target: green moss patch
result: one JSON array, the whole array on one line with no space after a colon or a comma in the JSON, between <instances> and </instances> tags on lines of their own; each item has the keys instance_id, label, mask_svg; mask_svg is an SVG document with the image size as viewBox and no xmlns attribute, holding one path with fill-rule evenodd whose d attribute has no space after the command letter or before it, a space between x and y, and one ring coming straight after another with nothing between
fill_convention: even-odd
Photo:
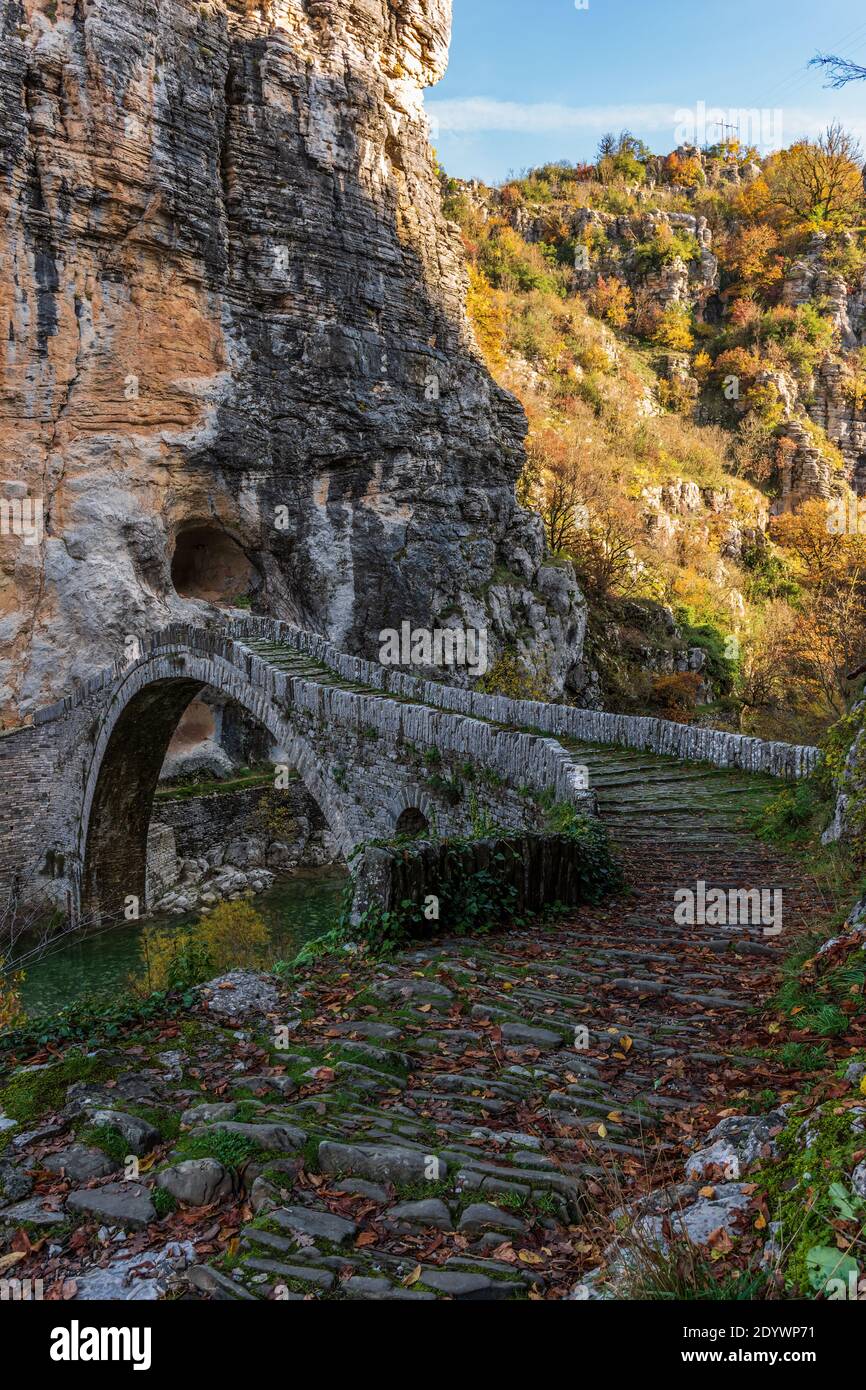
<instances>
[{"instance_id":1,"label":"green moss patch","mask_svg":"<svg viewBox=\"0 0 866 1390\"><path fill-rule=\"evenodd\" d=\"M44 1068L18 1072L0 1092L0 1108L20 1123L29 1123L62 1106L65 1102L67 1088L77 1080L102 1081L109 1075L111 1070L102 1059L88 1057L79 1052L72 1052L62 1061Z\"/></svg>"}]
</instances>

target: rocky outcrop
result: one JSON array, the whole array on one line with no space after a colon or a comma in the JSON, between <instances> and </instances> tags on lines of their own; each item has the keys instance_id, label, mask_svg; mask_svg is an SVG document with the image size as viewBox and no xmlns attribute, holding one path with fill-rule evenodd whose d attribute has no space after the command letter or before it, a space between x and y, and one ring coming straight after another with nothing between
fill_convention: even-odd
<instances>
[{"instance_id":1,"label":"rocky outcrop","mask_svg":"<svg viewBox=\"0 0 866 1390\"><path fill-rule=\"evenodd\" d=\"M859 495L866 493L866 407L857 393L856 378L845 362L828 356L821 365L816 376L814 397L809 409L810 416L826 431L828 436L837 446L845 459L847 479ZM866 312L862 319L866 327Z\"/></svg>"},{"instance_id":2,"label":"rocky outcrop","mask_svg":"<svg viewBox=\"0 0 866 1390\"><path fill-rule=\"evenodd\" d=\"M802 257L793 263L786 276L782 296L783 303L795 308L817 298L825 302L824 312L833 322L838 332L841 346L845 349L856 348L866 342L866 282L851 288L843 276L829 268L826 262L828 236L824 233L815 233ZM847 239L853 243L854 237L849 232Z\"/></svg>"},{"instance_id":3,"label":"rocky outcrop","mask_svg":"<svg viewBox=\"0 0 866 1390\"><path fill-rule=\"evenodd\" d=\"M836 352L825 355L805 396L805 407L812 420L823 428L830 440L838 447L845 461L845 480L861 495L866 489L866 414L858 392L853 389L856 354L866 343L866 276L851 284L827 264L828 236L816 232L801 257L791 267L784 282L782 298L786 305L797 307L813 301L820 303L822 314L832 322L841 356ZM808 497L826 497L829 469L825 459L809 455L808 449L798 449L790 506ZM855 238L849 232L845 239L853 244ZM791 413L789 402L785 400L786 410Z\"/></svg>"},{"instance_id":4,"label":"rocky outcrop","mask_svg":"<svg viewBox=\"0 0 866 1390\"><path fill-rule=\"evenodd\" d=\"M662 542L673 540L686 525L702 525L705 543L713 542L722 557L740 561L745 550L764 547L769 520L769 507L757 490L748 495L749 511L744 514L744 493L736 498L730 488L701 487L693 480L673 476L663 484L649 485L642 488L640 496L644 507L644 521L649 535L658 537Z\"/></svg>"},{"instance_id":5,"label":"rocky outcrop","mask_svg":"<svg viewBox=\"0 0 866 1390\"><path fill-rule=\"evenodd\" d=\"M866 817L864 813L864 797L866 793L866 730L863 725L866 718L866 702L861 701L854 706L849 717L853 725L854 735L836 785L836 801L833 818L822 838L824 845L844 841L856 849L858 856L862 854L863 843L866 832Z\"/></svg>"},{"instance_id":6,"label":"rocky outcrop","mask_svg":"<svg viewBox=\"0 0 866 1390\"><path fill-rule=\"evenodd\" d=\"M450 0L281 0L163 0L0 1L0 440L5 532L0 538L0 705L10 722L167 620L204 622L233 603L301 623L361 654L375 655L380 630L442 614L489 621L493 653L506 642L486 598L498 571L518 576L501 608L531 621L532 641L559 690L583 643L583 604L572 578L549 607L536 579L545 557L541 521L516 507L513 488L523 461L524 418L516 401L490 380L463 313L465 278L457 229L443 219L421 94L446 68ZM20 525L42 508L38 528Z\"/></svg>"},{"instance_id":7,"label":"rocky outcrop","mask_svg":"<svg viewBox=\"0 0 866 1390\"><path fill-rule=\"evenodd\" d=\"M706 218L690 214L653 211L619 216L587 208L563 210L563 219L578 248L575 263L575 287L580 293L591 289L601 275L622 279L634 289L640 288L659 309L681 304L701 311L719 286L718 262L712 251L712 236ZM654 268L644 265L639 254L640 246L670 232L679 234L690 253L687 261L677 254ZM523 237L530 242L544 240L550 224L550 210L519 206L506 213Z\"/></svg>"}]
</instances>

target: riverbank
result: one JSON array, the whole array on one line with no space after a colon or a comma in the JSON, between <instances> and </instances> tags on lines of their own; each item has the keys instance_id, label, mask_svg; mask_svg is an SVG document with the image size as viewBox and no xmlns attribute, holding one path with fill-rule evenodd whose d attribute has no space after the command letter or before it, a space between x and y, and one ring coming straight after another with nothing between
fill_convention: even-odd
<instances>
[{"instance_id":1,"label":"riverbank","mask_svg":"<svg viewBox=\"0 0 866 1390\"><path fill-rule=\"evenodd\" d=\"M195 913L174 916L156 916L98 933L93 933L64 943L62 939L49 948L43 957L28 966L20 993L28 1018L42 1017L89 999L99 1002L128 991L129 978L139 973L143 966L143 931L159 923L172 932L184 932L196 919ZM268 889L250 900L265 923L270 941L262 963L294 957L304 944L330 931L337 922L347 879L346 871L334 865L319 869L301 869L290 877L279 879Z\"/></svg>"}]
</instances>

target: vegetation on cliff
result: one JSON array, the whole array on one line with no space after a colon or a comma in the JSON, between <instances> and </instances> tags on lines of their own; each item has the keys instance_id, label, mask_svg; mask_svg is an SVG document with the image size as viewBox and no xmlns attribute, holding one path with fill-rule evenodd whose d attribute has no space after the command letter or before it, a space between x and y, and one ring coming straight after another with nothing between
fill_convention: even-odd
<instances>
[{"instance_id":1,"label":"vegetation on cliff","mask_svg":"<svg viewBox=\"0 0 866 1390\"><path fill-rule=\"evenodd\" d=\"M573 562L590 603L586 699L614 708L694 718L764 736L813 741L846 711L850 690L846 676L866 650L866 549L855 525L832 525L832 516L856 514L857 448L866 394L862 283L866 267L863 184L858 148L836 127L815 142L802 142L765 159L731 141L703 152L687 147L661 159L627 134L604 139L594 166L548 165L493 190L442 177L446 213L460 225L470 267L469 307L481 351L498 379L520 397L530 422L528 460L518 495L544 514L551 551Z\"/></svg>"}]
</instances>

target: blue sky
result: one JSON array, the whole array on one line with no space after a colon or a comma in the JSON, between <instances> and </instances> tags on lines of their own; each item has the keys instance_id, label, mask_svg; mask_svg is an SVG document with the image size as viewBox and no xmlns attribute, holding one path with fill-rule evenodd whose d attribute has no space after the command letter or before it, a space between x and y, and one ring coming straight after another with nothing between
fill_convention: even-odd
<instances>
[{"instance_id":1,"label":"blue sky","mask_svg":"<svg viewBox=\"0 0 866 1390\"><path fill-rule=\"evenodd\" d=\"M548 160L592 160L601 132L627 127L660 152L672 149L684 128L701 129L723 115L746 131L747 121L765 150L817 132L839 118L866 145L866 81L838 93L825 89L823 74L806 66L816 51L837 52L866 66L866 9L861 0L610 0L590 0L588 9L577 10L575 0L453 0L454 29L448 74L426 97L434 144L448 173L494 182ZM760 111L760 120L739 113Z\"/></svg>"}]
</instances>

